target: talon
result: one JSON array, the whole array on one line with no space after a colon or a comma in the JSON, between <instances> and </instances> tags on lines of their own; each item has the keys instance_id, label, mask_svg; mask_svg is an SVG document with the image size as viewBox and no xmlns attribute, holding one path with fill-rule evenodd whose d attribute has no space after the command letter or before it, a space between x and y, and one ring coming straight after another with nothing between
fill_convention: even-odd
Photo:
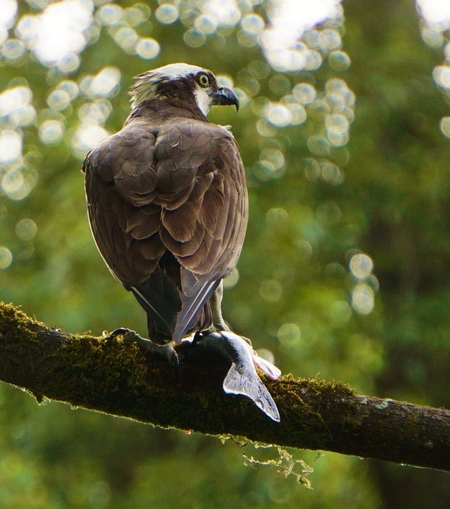
<instances>
[{"instance_id":1,"label":"talon","mask_svg":"<svg viewBox=\"0 0 450 509\"><path fill-rule=\"evenodd\" d=\"M117 328L109 334L109 339L115 339L117 335L118 336L120 335L124 336L129 333L137 334L135 333L129 329L125 328Z\"/></svg>"},{"instance_id":2,"label":"talon","mask_svg":"<svg viewBox=\"0 0 450 509\"><path fill-rule=\"evenodd\" d=\"M242 336L240 336L241 338L249 344L253 351L253 347L252 342L249 338Z\"/></svg>"},{"instance_id":3,"label":"talon","mask_svg":"<svg viewBox=\"0 0 450 509\"><path fill-rule=\"evenodd\" d=\"M193 344L197 344L202 341L205 335L203 331L197 331L194 336L192 343Z\"/></svg>"},{"instance_id":4,"label":"talon","mask_svg":"<svg viewBox=\"0 0 450 509\"><path fill-rule=\"evenodd\" d=\"M110 334L110 338L114 338L120 334L124 343L129 344L135 343L145 352L149 352L163 358L165 360L173 367L179 368L179 360L176 352L171 344L159 345L148 339L143 338L138 334L136 332L126 328L118 328Z\"/></svg>"},{"instance_id":5,"label":"talon","mask_svg":"<svg viewBox=\"0 0 450 509\"><path fill-rule=\"evenodd\" d=\"M197 345L201 343L204 347L209 345L211 340L216 341L216 340L221 338L222 337L219 332L213 331L214 332L208 331L197 331L194 336L192 343ZM216 349L219 350L221 349Z\"/></svg>"}]
</instances>

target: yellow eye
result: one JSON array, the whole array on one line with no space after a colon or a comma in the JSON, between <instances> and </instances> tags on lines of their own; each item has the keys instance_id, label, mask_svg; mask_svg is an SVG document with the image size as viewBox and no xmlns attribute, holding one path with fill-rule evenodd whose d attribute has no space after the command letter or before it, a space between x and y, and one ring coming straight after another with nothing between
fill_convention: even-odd
<instances>
[{"instance_id":1,"label":"yellow eye","mask_svg":"<svg viewBox=\"0 0 450 509\"><path fill-rule=\"evenodd\" d=\"M210 82L210 81L207 75L205 74L200 74L198 77L198 82L200 86L205 87L209 86Z\"/></svg>"}]
</instances>

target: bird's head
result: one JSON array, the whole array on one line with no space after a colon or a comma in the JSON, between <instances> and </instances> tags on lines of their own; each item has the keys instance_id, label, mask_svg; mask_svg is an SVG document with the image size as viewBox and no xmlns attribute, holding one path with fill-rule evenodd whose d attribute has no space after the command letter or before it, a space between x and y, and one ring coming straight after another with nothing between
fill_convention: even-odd
<instances>
[{"instance_id":1,"label":"bird's head","mask_svg":"<svg viewBox=\"0 0 450 509\"><path fill-rule=\"evenodd\" d=\"M229 88L219 85L216 78L212 72L203 68L183 63L176 63L145 72L135 77L136 82L130 89L131 100L133 109L137 108L145 101L157 98L178 98L185 101L194 102L206 116L211 106L216 105L234 105L238 111L239 101L235 92Z\"/></svg>"}]
</instances>

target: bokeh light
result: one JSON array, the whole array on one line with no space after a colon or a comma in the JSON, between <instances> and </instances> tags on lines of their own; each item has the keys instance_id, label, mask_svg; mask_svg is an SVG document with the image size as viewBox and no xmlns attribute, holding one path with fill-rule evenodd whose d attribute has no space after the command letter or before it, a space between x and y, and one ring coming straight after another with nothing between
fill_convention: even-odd
<instances>
[{"instance_id":1,"label":"bokeh light","mask_svg":"<svg viewBox=\"0 0 450 509\"><path fill-rule=\"evenodd\" d=\"M203 14L215 19L218 25L223 26L234 26L241 20L241 11L236 0L210 0L207 2L199 2Z\"/></svg>"},{"instance_id":2,"label":"bokeh light","mask_svg":"<svg viewBox=\"0 0 450 509\"><path fill-rule=\"evenodd\" d=\"M351 302L352 308L360 314L367 315L371 313L375 304L375 293L378 289L378 282L376 278L372 273L374 265L371 257L364 253L356 253L351 256L349 263L350 272L357 281L351 292Z\"/></svg>"},{"instance_id":3,"label":"bokeh light","mask_svg":"<svg viewBox=\"0 0 450 509\"><path fill-rule=\"evenodd\" d=\"M17 25L16 30L19 37L44 65L57 67L64 72L74 72L79 66L79 55L83 50L88 42L88 29L92 23L93 4L87 1L79 0L66 0L49 4L41 14L22 16Z\"/></svg>"},{"instance_id":4,"label":"bokeh light","mask_svg":"<svg viewBox=\"0 0 450 509\"><path fill-rule=\"evenodd\" d=\"M156 11L155 14L156 19L163 24L171 24L175 22L179 17L179 13L178 9L175 5L168 3L164 3L159 6Z\"/></svg>"},{"instance_id":5,"label":"bokeh light","mask_svg":"<svg viewBox=\"0 0 450 509\"><path fill-rule=\"evenodd\" d=\"M300 343L301 337L301 331L298 325L294 323L286 323L280 327L277 333L278 338L283 346L290 348L294 347Z\"/></svg>"},{"instance_id":6,"label":"bokeh light","mask_svg":"<svg viewBox=\"0 0 450 509\"><path fill-rule=\"evenodd\" d=\"M259 293L262 299L268 302L276 302L280 300L283 292L282 287L278 281L272 279L270 280L266 280L262 282L259 289Z\"/></svg>"},{"instance_id":7,"label":"bokeh light","mask_svg":"<svg viewBox=\"0 0 450 509\"><path fill-rule=\"evenodd\" d=\"M292 117L291 111L287 107L282 104L275 104L269 103L267 107L265 115L267 120L272 124L278 127L286 127L291 123Z\"/></svg>"},{"instance_id":8,"label":"bokeh light","mask_svg":"<svg viewBox=\"0 0 450 509\"><path fill-rule=\"evenodd\" d=\"M0 29L1 33L12 26L14 21L17 14L18 6L16 0L2 0L1 4L0 15Z\"/></svg>"},{"instance_id":9,"label":"bokeh light","mask_svg":"<svg viewBox=\"0 0 450 509\"><path fill-rule=\"evenodd\" d=\"M426 21L430 25L441 31L445 30L450 27L450 2L447 0L416 0L419 11Z\"/></svg>"},{"instance_id":10,"label":"bokeh light","mask_svg":"<svg viewBox=\"0 0 450 509\"><path fill-rule=\"evenodd\" d=\"M25 54L26 48L25 44L19 39L9 38L3 45L1 50L1 54L5 59L13 61L18 60Z\"/></svg>"},{"instance_id":11,"label":"bokeh light","mask_svg":"<svg viewBox=\"0 0 450 509\"><path fill-rule=\"evenodd\" d=\"M260 154L260 159L253 169L254 174L259 180L266 181L282 177L285 171L285 162L283 152L277 149L263 149Z\"/></svg>"},{"instance_id":12,"label":"bokeh light","mask_svg":"<svg viewBox=\"0 0 450 509\"><path fill-rule=\"evenodd\" d=\"M232 288L236 286L239 280L239 272L237 268L234 268L232 272L223 280L223 284L224 288L228 289Z\"/></svg>"},{"instance_id":13,"label":"bokeh light","mask_svg":"<svg viewBox=\"0 0 450 509\"><path fill-rule=\"evenodd\" d=\"M311 103L316 99L317 93L315 87L308 83L299 83L294 86L292 93L299 103L303 105L307 105Z\"/></svg>"},{"instance_id":14,"label":"bokeh light","mask_svg":"<svg viewBox=\"0 0 450 509\"><path fill-rule=\"evenodd\" d=\"M42 123L39 128L39 136L42 142L46 144L53 144L58 142L62 139L64 132L64 125L62 121L56 120L47 120Z\"/></svg>"},{"instance_id":15,"label":"bokeh light","mask_svg":"<svg viewBox=\"0 0 450 509\"><path fill-rule=\"evenodd\" d=\"M73 81L69 80L64 80L60 82L59 82L57 86L57 90L62 90L66 92L69 96L71 101L78 97L79 91L79 87L77 83Z\"/></svg>"},{"instance_id":16,"label":"bokeh light","mask_svg":"<svg viewBox=\"0 0 450 509\"><path fill-rule=\"evenodd\" d=\"M36 223L32 219L26 218L20 220L16 225L15 230L17 237L21 240L26 241L30 241L36 236L38 229Z\"/></svg>"},{"instance_id":17,"label":"bokeh light","mask_svg":"<svg viewBox=\"0 0 450 509\"><path fill-rule=\"evenodd\" d=\"M371 273L373 269L373 262L371 258L366 254L362 253L354 254L351 259L349 264L350 270L356 278L361 279L368 277Z\"/></svg>"},{"instance_id":18,"label":"bokeh light","mask_svg":"<svg viewBox=\"0 0 450 509\"><path fill-rule=\"evenodd\" d=\"M20 201L27 197L36 183L37 179L37 175L32 171L23 172L21 165L17 168L10 169L2 174L0 185L0 194L2 192L8 196L11 200Z\"/></svg>"},{"instance_id":19,"label":"bokeh light","mask_svg":"<svg viewBox=\"0 0 450 509\"><path fill-rule=\"evenodd\" d=\"M189 46L195 48L201 47L206 41L206 37L204 33L196 29L191 29L187 31L186 31L183 37L185 43Z\"/></svg>"},{"instance_id":20,"label":"bokeh light","mask_svg":"<svg viewBox=\"0 0 450 509\"><path fill-rule=\"evenodd\" d=\"M343 71L347 70L350 66L351 62L350 58L348 54L342 51L333 51L329 54L328 61L332 68L337 71Z\"/></svg>"},{"instance_id":21,"label":"bokeh light","mask_svg":"<svg viewBox=\"0 0 450 509\"><path fill-rule=\"evenodd\" d=\"M151 8L143 3L138 3L128 8L124 11L126 23L132 26L137 26L144 22L144 21L148 19L151 13Z\"/></svg>"},{"instance_id":22,"label":"bokeh light","mask_svg":"<svg viewBox=\"0 0 450 509\"><path fill-rule=\"evenodd\" d=\"M37 113L31 103L33 95L29 87L24 85L22 85L6 90L0 94L0 118L4 121L11 127L25 126L31 124L34 120Z\"/></svg>"},{"instance_id":23,"label":"bokeh light","mask_svg":"<svg viewBox=\"0 0 450 509\"><path fill-rule=\"evenodd\" d=\"M267 222L269 226L271 226L275 228L279 228L281 224L287 222L289 218L288 212L283 208L280 207L270 208L266 215Z\"/></svg>"},{"instance_id":24,"label":"bokeh light","mask_svg":"<svg viewBox=\"0 0 450 509\"><path fill-rule=\"evenodd\" d=\"M91 98L102 97L111 97L116 93L119 87L121 76L120 70L116 67L108 66L100 70L99 73L94 76L88 76L84 78L80 85L80 87L84 94Z\"/></svg>"},{"instance_id":25,"label":"bokeh light","mask_svg":"<svg viewBox=\"0 0 450 509\"><path fill-rule=\"evenodd\" d=\"M137 42L136 47L136 51L137 55L146 60L156 58L160 52L160 45L154 38L142 38Z\"/></svg>"},{"instance_id":26,"label":"bokeh light","mask_svg":"<svg viewBox=\"0 0 450 509\"><path fill-rule=\"evenodd\" d=\"M85 158L87 152L93 148L110 134L109 132L100 125L93 123L82 123L76 131L72 139L72 147L73 147L75 156L82 160Z\"/></svg>"},{"instance_id":27,"label":"bokeh light","mask_svg":"<svg viewBox=\"0 0 450 509\"><path fill-rule=\"evenodd\" d=\"M436 82L441 88L446 89L450 89L450 66L445 65L441 65L434 68L433 73L433 77Z\"/></svg>"},{"instance_id":28,"label":"bokeh light","mask_svg":"<svg viewBox=\"0 0 450 509\"><path fill-rule=\"evenodd\" d=\"M94 124L103 125L110 114L112 110L112 106L109 100L102 99L91 102L86 102L79 107L78 111L78 115L81 121L87 124Z\"/></svg>"},{"instance_id":29,"label":"bokeh light","mask_svg":"<svg viewBox=\"0 0 450 509\"><path fill-rule=\"evenodd\" d=\"M195 21L194 25L196 29L206 35L211 34L215 32L218 26L218 20L214 16L208 15L199 15Z\"/></svg>"},{"instance_id":30,"label":"bokeh light","mask_svg":"<svg viewBox=\"0 0 450 509\"><path fill-rule=\"evenodd\" d=\"M0 132L0 164L8 165L9 164L17 161L21 157L22 149L22 136L20 132L9 130L4 131Z\"/></svg>"},{"instance_id":31,"label":"bokeh light","mask_svg":"<svg viewBox=\"0 0 450 509\"><path fill-rule=\"evenodd\" d=\"M370 314L374 307L374 292L371 287L363 283L361 283L356 285L352 292L351 296L352 306L354 310L361 314L366 315Z\"/></svg>"},{"instance_id":32,"label":"bokeh light","mask_svg":"<svg viewBox=\"0 0 450 509\"><path fill-rule=\"evenodd\" d=\"M345 301L340 300L333 303L330 309L330 314L333 321L335 325L343 325L347 323L350 319L352 315L352 310L349 304Z\"/></svg>"},{"instance_id":33,"label":"bokeh light","mask_svg":"<svg viewBox=\"0 0 450 509\"><path fill-rule=\"evenodd\" d=\"M110 28L109 30L117 44L127 53L131 54L135 53L135 48L139 41L139 37L136 31L132 28L128 26L121 26L119 27Z\"/></svg>"},{"instance_id":34,"label":"bokeh light","mask_svg":"<svg viewBox=\"0 0 450 509\"><path fill-rule=\"evenodd\" d=\"M244 31L253 34L260 34L263 30L265 26L265 21L260 15L253 13L250 14L247 14L242 18L241 25Z\"/></svg>"},{"instance_id":35,"label":"bokeh light","mask_svg":"<svg viewBox=\"0 0 450 509\"><path fill-rule=\"evenodd\" d=\"M95 18L102 24L106 26L114 25L119 22L124 16L123 8L118 5L113 3L109 3L102 6L96 11Z\"/></svg>"},{"instance_id":36,"label":"bokeh light","mask_svg":"<svg viewBox=\"0 0 450 509\"><path fill-rule=\"evenodd\" d=\"M440 129L443 134L448 138L450 138L450 117L447 116L442 118L440 124Z\"/></svg>"},{"instance_id":37,"label":"bokeh light","mask_svg":"<svg viewBox=\"0 0 450 509\"><path fill-rule=\"evenodd\" d=\"M66 109L70 105L71 99L69 94L64 90L59 89L51 92L47 99L47 103L52 110L60 111Z\"/></svg>"},{"instance_id":38,"label":"bokeh light","mask_svg":"<svg viewBox=\"0 0 450 509\"><path fill-rule=\"evenodd\" d=\"M450 27L450 3L446 0L416 0L417 7L422 17L423 21L420 28L423 40L430 46L435 48L439 48L443 47L445 60L444 64L435 67L432 74L434 80L448 100L450 96L450 44L446 32ZM449 116L442 118L440 124L440 130L445 137L449 138L450 128Z\"/></svg>"},{"instance_id":39,"label":"bokeh light","mask_svg":"<svg viewBox=\"0 0 450 509\"><path fill-rule=\"evenodd\" d=\"M13 260L13 257L11 252L8 248L4 246L0 246L0 270L3 270L8 268L11 264Z\"/></svg>"},{"instance_id":40,"label":"bokeh light","mask_svg":"<svg viewBox=\"0 0 450 509\"><path fill-rule=\"evenodd\" d=\"M320 52L326 52L340 48L341 38L337 30L329 28L324 30L320 33L312 33L308 38L304 31L327 19L337 19L342 17L342 8L338 0L323 0L319 2L311 2L307 0L273 0L269 14L271 24L261 33L261 44L267 58L273 68L279 70L289 71L310 70L317 69L322 64L322 56ZM299 42L304 33L307 41L306 45Z\"/></svg>"}]
</instances>

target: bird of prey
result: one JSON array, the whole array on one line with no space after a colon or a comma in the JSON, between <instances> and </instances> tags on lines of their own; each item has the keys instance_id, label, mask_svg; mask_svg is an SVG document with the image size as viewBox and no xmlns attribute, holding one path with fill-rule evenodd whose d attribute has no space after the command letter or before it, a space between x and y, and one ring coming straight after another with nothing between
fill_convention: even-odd
<instances>
[{"instance_id":1,"label":"bird of prey","mask_svg":"<svg viewBox=\"0 0 450 509\"><path fill-rule=\"evenodd\" d=\"M278 410L270 394L257 375L254 364L260 367L272 378L279 376L279 369L258 357L247 340L231 332L221 316L222 281L236 266L242 249L248 220L248 201L244 167L236 141L227 128L209 122L206 116L212 105L234 105L238 110L239 102L235 91L220 85L211 71L196 66L180 63L167 65L138 75L130 91L132 109L121 131L105 139L87 155L83 165L89 219L92 233L100 253L113 276L132 293L146 312L150 345L153 350L174 352L171 344L178 344L190 335L226 356L233 363L223 385L225 391L248 396L272 419L279 420Z\"/></svg>"}]
</instances>

